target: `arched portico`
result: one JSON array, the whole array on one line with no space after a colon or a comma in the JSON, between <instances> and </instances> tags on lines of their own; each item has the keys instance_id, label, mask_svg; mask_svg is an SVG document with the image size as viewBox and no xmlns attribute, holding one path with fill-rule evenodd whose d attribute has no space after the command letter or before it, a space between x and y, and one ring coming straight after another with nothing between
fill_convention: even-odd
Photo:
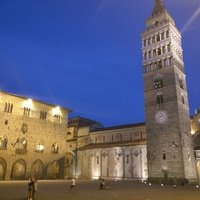
<instances>
[{"instance_id":1,"label":"arched portico","mask_svg":"<svg viewBox=\"0 0 200 200\"><path fill-rule=\"evenodd\" d=\"M31 169L31 173L35 178L39 179L43 178L44 166L43 162L42 161L38 159L39 160L34 161L34 163L32 165Z\"/></svg>"},{"instance_id":2,"label":"arched portico","mask_svg":"<svg viewBox=\"0 0 200 200\"><path fill-rule=\"evenodd\" d=\"M21 180L25 179L26 169L26 163L23 159L19 159L15 161L12 167L11 175L11 179L16 180Z\"/></svg>"},{"instance_id":3,"label":"arched portico","mask_svg":"<svg viewBox=\"0 0 200 200\"><path fill-rule=\"evenodd\" d=\"M4 180L5 178L6 171L7 167L6 161L2 158L0 156L0 180Z\"/></svg>"}]
</instances>

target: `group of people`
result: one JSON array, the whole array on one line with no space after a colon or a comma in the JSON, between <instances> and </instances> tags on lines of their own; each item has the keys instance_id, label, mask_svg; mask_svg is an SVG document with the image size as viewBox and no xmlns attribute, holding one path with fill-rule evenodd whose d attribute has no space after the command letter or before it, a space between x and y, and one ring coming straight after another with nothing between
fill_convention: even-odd
<instances>
[{"instance_id":1,"label":"group of people","mask_svg":"<svg viewBox=\"0 0 200 200\"><path fill-rule=\"evenodd\" d=\"M36 191L37 191L37 180L34 176L30 176L28 180L28 198L26 199L30 200L34 200L34 196Z\"/></svg>"},{"instance_id":2,"label":"group of people","mask_svg":"<svg viewBox=\"0 0 200 200\"><path fill-rule=\"evenodd\" d=\"M100 179L100 182L99 189L109 189L109 183L107 181L106 183L104 179Z\"/></svg>"}]
</instances>

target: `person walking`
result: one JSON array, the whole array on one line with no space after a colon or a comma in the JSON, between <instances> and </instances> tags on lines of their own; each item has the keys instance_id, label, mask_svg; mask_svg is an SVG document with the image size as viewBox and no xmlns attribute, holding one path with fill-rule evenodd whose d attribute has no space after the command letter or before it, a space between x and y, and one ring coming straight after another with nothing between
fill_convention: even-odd
<instances>
[{"instance_id":1,"label":"person walking","mask_svg":"<svg viewBox=\"0 0 200 200\"><path fill-rule=\"evenodd\" d=\"M70 188L73 189L75 188L76 182L75 178L72 178L71 183L71 184Z\"/></svg>"},{"instance_id":2,"label":"person walking","mask_svg":"<svg viewBox=\"0 0 200 200\"><path fill-rule=\"evenodd\" d=\"M29 200L33 200L34 198L34 193L33 195L34 189L34 181L32 176L30 176L28 180L28 198L27 199Z\"/></svg>"}]
</instances>

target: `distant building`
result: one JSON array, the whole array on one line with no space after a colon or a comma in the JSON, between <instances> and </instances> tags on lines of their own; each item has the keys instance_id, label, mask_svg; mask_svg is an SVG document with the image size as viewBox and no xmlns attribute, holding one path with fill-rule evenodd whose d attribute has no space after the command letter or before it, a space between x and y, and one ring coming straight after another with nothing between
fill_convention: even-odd
<instances>
[{"instance_id":1,"label":"distant building","mask_svg":"<svg viewBox=\"0 0 200 200\"><path fill-rule=\"evenodd\" d=\"M39 178L44 178L48 179L53 178L64 178L64 160L66 149L66 140L67 120L69 109L57 107L53 105L11 94L6 93L1 91L0 94L0 180L9 180L26 179L29 175L33 175Z\"/></svg>"},{"instance_id":2,"label":"distant building","mask_svg":"<svg viewBox=\"0 0 200 200\"><path fill-rule=\"evenodd\" d=\"M198 109L194 112L196 113L192 116L191 116L190 120L191 124L191 132L192 136L194 134L200 133L200 109Z\"/></svg>"}]
</instances>

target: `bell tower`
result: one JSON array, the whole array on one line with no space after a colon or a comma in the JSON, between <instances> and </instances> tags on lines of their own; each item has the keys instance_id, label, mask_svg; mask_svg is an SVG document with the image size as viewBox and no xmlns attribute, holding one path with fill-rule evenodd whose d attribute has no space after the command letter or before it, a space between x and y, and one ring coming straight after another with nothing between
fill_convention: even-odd
<instances>
[{"instance_id":1,"label":"bell tower","mask_svg":"<svg viewBox=\"0 0 200 200\"><path fill-rule=\"evenodd\" d=\"M176 176L176 179L182 181L186 179L189 181L196 181L197 178L192 140L190 132L190 124L188 100L186 81L186 76L184 70L183 53L181 41L181 34L177 28L173 19L168 12L163 4L162 0L155 0L155 3L153 11L151 15L146 21L146 29L142 34L143 71L144 85L145 108L146 124L147 139L148 175L150 180L155 181L162 179L169 182L173 180Z\"/></svg>"}]
</instances>

